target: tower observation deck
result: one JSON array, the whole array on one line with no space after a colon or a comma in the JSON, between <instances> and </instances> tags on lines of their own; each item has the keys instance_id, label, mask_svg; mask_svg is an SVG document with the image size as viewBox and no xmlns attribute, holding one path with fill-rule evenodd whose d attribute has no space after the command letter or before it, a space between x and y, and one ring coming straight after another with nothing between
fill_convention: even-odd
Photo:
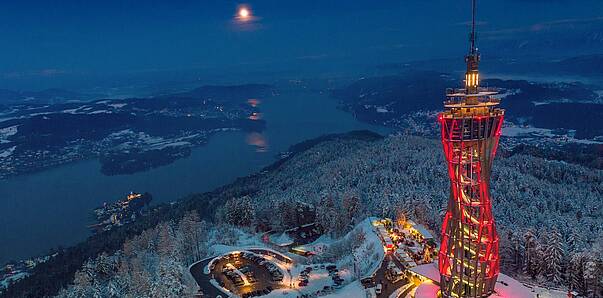
<instances>
[{"instance_id":1,"label":"tower observation deck","mask_svg":"<svg viewBox=\"0 0 603 298\"><path fill-rule=\"evenodd\" d=\"M492 209L490 193L490 177L492 164L498 144L505 111L498 107L500 100L495 98L496 90L480 87L480 78L478 68L480 60L480 55L476 47L475 20L476 2L472 0L473 18L469 52L465 59L467 66L463 89L447 89L447 99L444 103L445 109L438 117L441 127L441 135L450 181L450 195L446 214L443 221L441 245L439 255L440 286L443 297L486 297L493 293L499 271L499 238L496 232Z\"/></svg>"}]
</instances>

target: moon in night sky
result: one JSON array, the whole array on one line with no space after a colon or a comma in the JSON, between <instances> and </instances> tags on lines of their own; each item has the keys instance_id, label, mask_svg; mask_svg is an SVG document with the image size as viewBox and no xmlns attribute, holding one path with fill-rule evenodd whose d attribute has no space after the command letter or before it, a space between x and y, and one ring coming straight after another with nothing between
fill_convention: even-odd
<instances>
[{"instance_id":1,"label":"moon in night sky","mask_svg":"<svg viewBox=\"0 0 603 298\"><path fill-rule=\"evenodd\" d=\"M236 17L237 20L243 22L249 21L253 18L251 10L248 6L242 5L238 7Z\"/></svg>"}]
</instances>

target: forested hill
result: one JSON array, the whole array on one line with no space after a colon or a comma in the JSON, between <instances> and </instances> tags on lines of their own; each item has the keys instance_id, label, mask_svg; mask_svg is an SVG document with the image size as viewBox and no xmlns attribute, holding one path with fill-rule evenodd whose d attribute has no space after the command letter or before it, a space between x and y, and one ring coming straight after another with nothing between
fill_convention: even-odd
<instances>
[{"instance_id":1,"label":"forested hill","mask_svg":"<svg viewBox=\"0 0 603 298\"><path fill-rule=\"evenodd\" d=\"M160 206L154 214L135 224L95 236L75 247L64 250L55 258L36 269L33 276L20 282L5 293L5 297L38 297L53 294L73 280L74 273L88 258L95 259L102 251L110 255L121 249L125 240L161 223L177 226L178 221L188 210L196 210L205 220L211 220L217 209L222 211L218 217L224 223L224 209L241 205L236 203L223 206L225 202L241 202L252 210L253 217L246 223L232 221L227 224L258 226L259 222L267 229L284 230L292 225L289 207L299 202L332 207L318 208L317 212L342 212L341 205L351 197L359 199L359 213L353 218L363 218L367 215L391 216L400 211L435 230L439 230L442 212L445 208L448 196L449 186L440 142L412 136L391 136L382 138L372 133L357 133L331 136L301 144L291 156L265 169L258 174L243 178L209 193L192 195L173 206ZM586 276L584 264L593 264L595 272L603 267L600 244L603 237L603 201L603 171L518 154L510 157L497 157L494 166L492 181L494 212L501 241L502 268L505 273L519 275L552 285L565 285L583 282L580 278ZM340 222L344 216L318 216L320 225L328 231L339 234L350 226ZM150 280L161 280L156 270L142 269ZM121 262L130 263L122 257Z\"/></svg>"}]
</instances>

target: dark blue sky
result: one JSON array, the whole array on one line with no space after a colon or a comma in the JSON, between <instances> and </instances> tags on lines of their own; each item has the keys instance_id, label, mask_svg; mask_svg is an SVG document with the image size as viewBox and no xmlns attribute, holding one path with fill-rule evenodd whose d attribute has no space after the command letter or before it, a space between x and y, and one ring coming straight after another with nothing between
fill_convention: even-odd
<instances>
[{"instance_id":1,"label":"dark blue sky","mask_svg":"<svg viewBox=\"0 0 603 298\"><path fill-rule=\"evenodd\" d=\"M92 76L155 71L174 71L201 68L217 71L241 67L251 70L273 66L283 67L311 63L346 63L367 65L408 60L453 56L464 53L467 27L462 24L469 19L469 1L454 0L360 1L302 1L268 0L247 2L256 17L252 24L240 25L232 21L239 2L199 0L165 1L110 1L65 1L3 1L0 5L0 35L2 39L0 51L0 88L24 87L31 83L34 90L38 81L64 76ZM484 50L509 45L509 49L520 48L527 42L534 46L526 54L539 54L545 47L562 47L550 54L567 53L567 40L581 36L577 43L577 54L586 49L599 49L591 45L580 45L583 39L592 39L603 23L603 0L479 0L480 42ZM559 40L551 46L551 38Z\"/></svg>"}]
</instances>

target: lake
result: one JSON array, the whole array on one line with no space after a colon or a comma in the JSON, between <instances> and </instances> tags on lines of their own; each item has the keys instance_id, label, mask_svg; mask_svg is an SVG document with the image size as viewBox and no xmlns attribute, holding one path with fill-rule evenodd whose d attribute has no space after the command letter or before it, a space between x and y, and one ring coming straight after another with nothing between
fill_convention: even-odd
<instances>
[{"instance_id":1,"label":"lake","mask_svg":"<svg viewBox=\"0 0 603 298\"><path fill-rule=\"evenodd\" d=\"M264 133L222 132L211 137L208 144L193 149L192 154L169 165L133 175L105 176L101 174L99 160L87 160L66 165L38 173L16 177L0 181L0 264L13 259L20 259L46 253L52 248L71 245L85 239L90 233L86 226L91 223L90 211L105 202L121 199L130 191L151 193L155 203L174 201L189 193L210 191L215 188L257 171L275 161L279 152L286 151L289 146L307 139L330 133L367 129L386 134L387 129L358 122L349 114L337 109L336 101L319 92L291 90L269 99L259 99L262 116L268 123Z\"/></svg>"}]
</instances>

